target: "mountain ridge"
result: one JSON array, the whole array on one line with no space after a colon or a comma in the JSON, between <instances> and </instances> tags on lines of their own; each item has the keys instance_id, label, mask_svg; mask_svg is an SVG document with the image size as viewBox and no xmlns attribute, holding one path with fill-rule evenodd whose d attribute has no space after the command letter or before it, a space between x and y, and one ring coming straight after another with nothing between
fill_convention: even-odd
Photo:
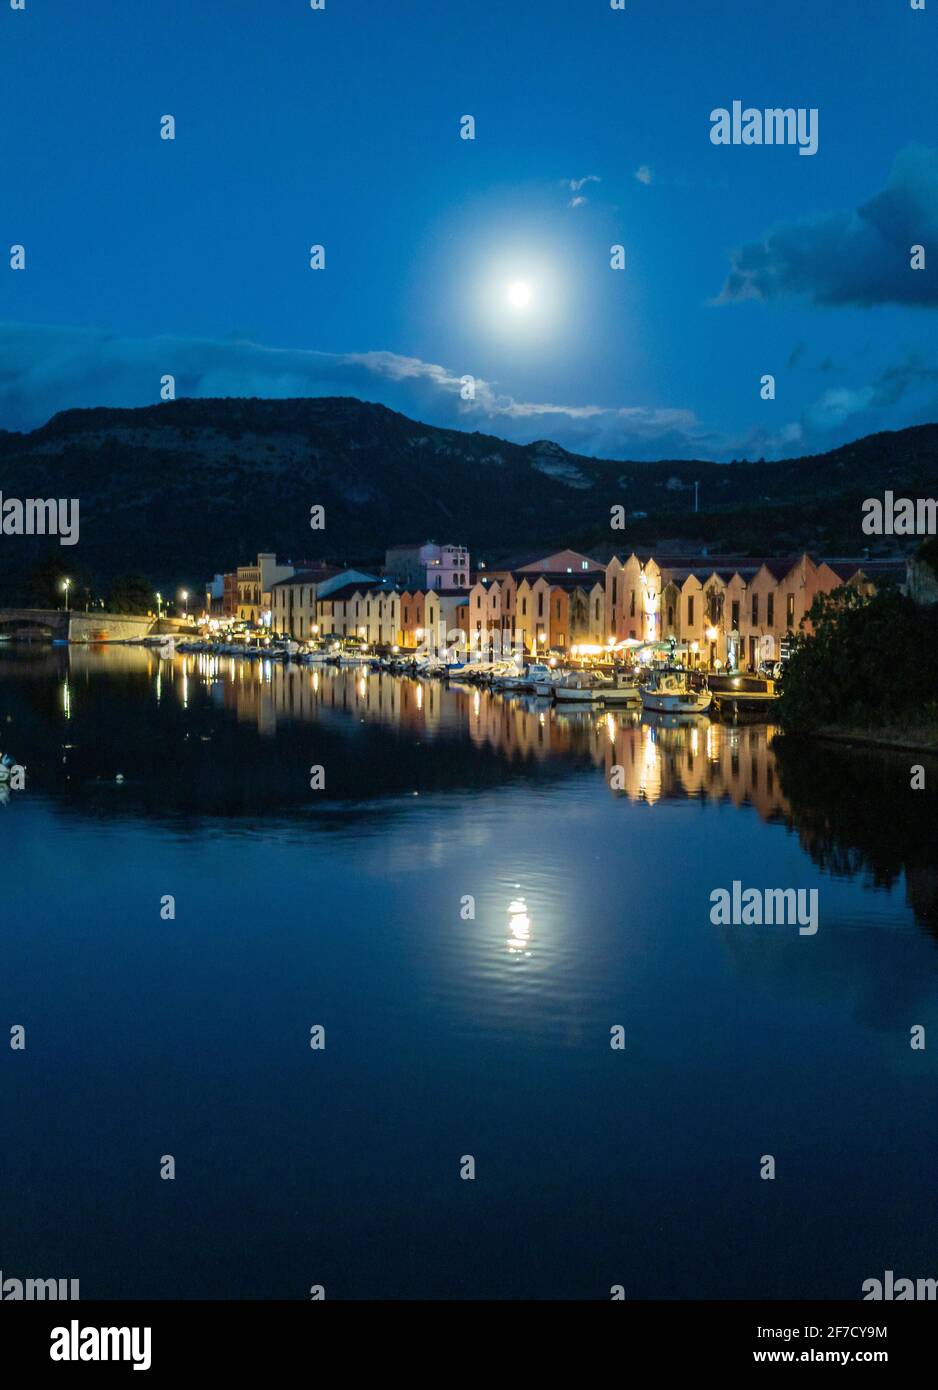
<instances>
[{"instance_id":1,"label":"mountain ridge","mask_svg":"<svg viewBox=\"0 0 938 1390\"><path fill-rule=\"evenodd\" d=\"M251 398L186 398L137 408L79 407L62 410L31 432L0 431L0 490L8 497L78 497L81 517L81 543L63 553L102 578L139 568L156 583L196 585L211 574L246 562L260 550L276 550L281 557L379 562L387 545L417 537L463 542L491 563L519 550L570 544L595 553L650 546L660 537L689 537L722 551L776 553L800 549L861 553L872 541L860 533L860 503L888 487L910 496L938 489L938 423L870 435L824 453L768 462L665 459L653 462L592 458L545 439L518 445L491 434L429 425L375 403L344 397ZM0 583L5 593L15 590L20 572L48 551L50 538L1 536ZM621 505L630 514L626 531L610 531L610 508ZM309 530L310 507L326 507L326 531ZM700 487L700 512L693 511L695 481Z\"/></svg>"}]
</instances>

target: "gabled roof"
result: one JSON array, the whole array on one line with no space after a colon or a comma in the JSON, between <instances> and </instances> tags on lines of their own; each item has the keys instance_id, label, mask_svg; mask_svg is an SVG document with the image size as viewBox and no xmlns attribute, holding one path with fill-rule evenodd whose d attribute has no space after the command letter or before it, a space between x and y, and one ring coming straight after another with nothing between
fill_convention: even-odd
<instances>
[{"instance_id":1,"label":"gabled roof","mask_svg":"<svg viewBox=\"0 0 938 1390\"><path fill-rule=\"evenodd\" d=\"M275 582L271 587L272 589L318 583L342 573L342 567L324 565L314 569L310 569L296 572L291 576Z\"/></svg>"},{"instance_id":2,"label":"gabled roof","mask_svg":"<svg viewBox=\"0 0 938 1390\"><path fill-rule=\"evenodd\" d=\"M321 601L326 602L338 601L343 602L357 594L364 596L369 590L369 586L361 582L351 582L331 591L322 597Z\"/></svg>"}]
</instances>

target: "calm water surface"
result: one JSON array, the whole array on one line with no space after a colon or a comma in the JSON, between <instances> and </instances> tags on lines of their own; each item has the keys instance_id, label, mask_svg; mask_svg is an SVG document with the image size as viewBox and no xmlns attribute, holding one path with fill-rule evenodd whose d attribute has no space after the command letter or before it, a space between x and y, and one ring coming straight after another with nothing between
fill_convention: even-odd
<instances>
[{"instance_id":1,"label":"calm water surface","mask_svg":"<svg viewBox=\"0 0 938 1390\"><path fill-rule=\"evenodd\" d=\"M938 1275L935 1190L938 920L935 767L926 792L909 791L910 756L770 745L774 729L708 722L656 727L635 714L577 711L387 676L189 657L165 661L143 650L28 647L0 651L0 744L27 766L27 788L0 804L5 894L0 933L0 1032L25 1024L26 1051L0 1050L0 1266L8 1277L80 1277L82 1297L301 1298L317 1283L332 1297L607 1297L613 1283L633 1297L859 1297L866 1277ZM817 888L821 929L811 938L790 927L713 927L708 895L736 879L746 886ZM759 1179L761 1155L776 1157L776 1181ZM161 1155L175 1156L176 1181L159 1179ZM476 1181L459 1180L460 1157L475 1157ZM325 767L326 790L309 790L311 765ZM928 1049L909 1048L914 1024L925 1024ZM326 1050L309 1049L312 1025L326 1027ZM609 1047L615 1024L625 1027L625 1051ZM160 918L165 894L175 897L175 921ZM623 768L624 791L609 790L612 766ZM475 920L460 916L465 896L475 898Z\"/></svg>"}]
</instances>

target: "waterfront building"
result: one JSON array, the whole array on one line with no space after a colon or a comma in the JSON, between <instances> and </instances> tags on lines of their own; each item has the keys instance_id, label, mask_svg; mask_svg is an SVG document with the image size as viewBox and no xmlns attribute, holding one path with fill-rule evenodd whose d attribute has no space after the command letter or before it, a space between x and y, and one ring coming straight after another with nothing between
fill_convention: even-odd
<instances>
[{"instance_id":1,"label":"waterfront building","mask_svg":"<svg viewBox=\"0 0 938 1390\"><path fill-rule=\"evenodd\" d=\"M420 648L432 655L438 655L445 642L445 632L441 631L441 610L439 593L432 589L417 589L403 592L400 597L402 646L406 648Z\"/></svg>"},{"instance_id":2,"label":"waterfront building","mask_svg":"<svg viewBox=\"0 0 938 1390\"><path fill-rule=\"evenodd\" d=\"M238 595L237 616L245 622L262 625L271 625L272 589L277 582L294 574L294 566L287 564L278 566L275 553L263 552L258 554L256 562L237 568L237 585Z\"/></svg>"},{"instance_id":3,"label":"waterfront building","mask_svg":"<svg viewBox=\"0 0 938 1390\"><path fill-rule=\"evenodd\" d=\"M821 561L806 553L787 558L694 557L640 556L633 553L623 560L613 556L605 571L605 600L608 635L615 643L630 638L648 642L671 638L682 647L682 654L689 665L709 668L758 666L759 662L778 660L783 653L785 643L800 631L811 631L807 615L817 595L850 583L868 595L883 577L903 579L903 559Z\"/></svg>"},{"instance_id":4,"label":"waterfront building","mask_svg":"<svg viewBox=\"0 0 938 1390\"><path fill-rule=\"evenodd\" d=\"M468 651L469 641L469 628L470 596L467 590L460 588L440 590L438 594L440 612L439 621L445 644L451 648L456 647L463 655Z\"/></svg>"},{"instance_id":5,"label":"waterfront building","mask_svg":"<svg viewBox=\"0 0 938 1390\"><path fill-rule=\"evenodd\" d=\"M349 572L338 567L321 563L314 566L300 569L273 585L271 593L271 625L274 631L305 642L314 636L317 623L316 608L317 596L328 582L347 576ZM372 576L361 576L366 580Z\"/></svg>"},{"instance_id":6,"label":"waterfront building","mask_svg":"<svg viewBox=\"0 0 938 1390\"><path fill-rule=\"evenodd\" d=\"M432 541L421 544L392 546L385 552L385 576L403 588L414 590L433 589L437 591L469 588L470 560L468 549L464 546L452 544L439 545Z\"/></svg>"}]
</instances>

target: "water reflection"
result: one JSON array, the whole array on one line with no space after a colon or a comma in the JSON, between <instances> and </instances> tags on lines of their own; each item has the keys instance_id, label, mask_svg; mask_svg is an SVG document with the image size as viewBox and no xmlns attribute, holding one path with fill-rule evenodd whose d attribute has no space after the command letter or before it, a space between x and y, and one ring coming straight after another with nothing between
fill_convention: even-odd
<instances>
[{"instance_id":1,"label":"water reflection","mask_svg":"<svg viewBox=\"0 0 938 1390\"><path fill-rule=\"evenodd\" d=\"M530 956L530 947L532 932L532 925L524 897L519 897L512 900L508 908L508 926L509 934L507 944L509 952L513 954L521 953L525 956Z\"/></svg>"},{"instance_id":2,"label":"water reflection","mask_svg":"<svg viewBox=\"0 0 938 1390\"><path fill-rule=\"evenodd\" d=\"M5 1259L11 1269L77 1269L90 1295L295 1297L310 1281L310 1230L322 1234L315 1274L340 1296L600 1297L613 1276L642 1297L854 1297L870 1269L927 1268L936 1204L926 1164L895 1169L896 1134L922 1154L935 1147L934 1053L909 1049L909 1026L935 1027L935 942L915 922L934 922L936 767L927 768L927 792L909 792L909 756L776 744L770 727L642 718L641 712L555 709L544 702L381 675L192 656L163 661L142 649L30 649L0 653L2 742L28 767L28 788L0 805L8 873L0 1012L17 1019L23 998L49 1064L9 1100L6 1128L28 1141L1 1147ZM821 888L824 914L818 936L714 928L708 913L711 888L733 880ZM155 1229L139 1158L165 1133L186 1157L191 1204ZM809 1182L782 1183L771 1205L739 1203L740 1162L775 1137ZM487 1207L465 1243L465 1204L454 1193L452 1154L482 1153ZM309 1061L311 1021L333 1030L328 1069ZM191 1211L201 1211L213 1269L191 1259ZM179 923L158 916L163 893L175 895ZM326 768L326 790L310 793L310 766ZM610 1026L622 1023L627 1049L609 1049ZM541 1176L529 1181L532 1141Z\"/></svg>"},{"instance_id":3,"label":"water reflection","mask_svg":"<svg viewBox=\"0 0 938 1390\"><path fill-rule=\"evenodd\" d=\"M532 696L510 696L351 668L318 667L192 654L163 659L157 652L133 647L32 647L0 652L0 716L15 727L6 740L30 772L30 786L91 814L186 816L335 815L365 817L379 808L396 813L416 793L472 791L520 779L539 785L591 771L602 775L609 798L649 806L682 799L749 807L765 822L780 822L798 831L804 849L824 869L844 876L869 871L873 886L889 887L904 873L917 916L934 920L938 889L927 827L934 820L936 774L909 804L907 757L785 744L780 778L773 725L723 725L705 717L644 716L639 710L560 709ZM328 797L311 803L305 770L313 762L329 767ZM119 771L125 776L120 800L108 793Z\"/></svg>"}]
</instances>

